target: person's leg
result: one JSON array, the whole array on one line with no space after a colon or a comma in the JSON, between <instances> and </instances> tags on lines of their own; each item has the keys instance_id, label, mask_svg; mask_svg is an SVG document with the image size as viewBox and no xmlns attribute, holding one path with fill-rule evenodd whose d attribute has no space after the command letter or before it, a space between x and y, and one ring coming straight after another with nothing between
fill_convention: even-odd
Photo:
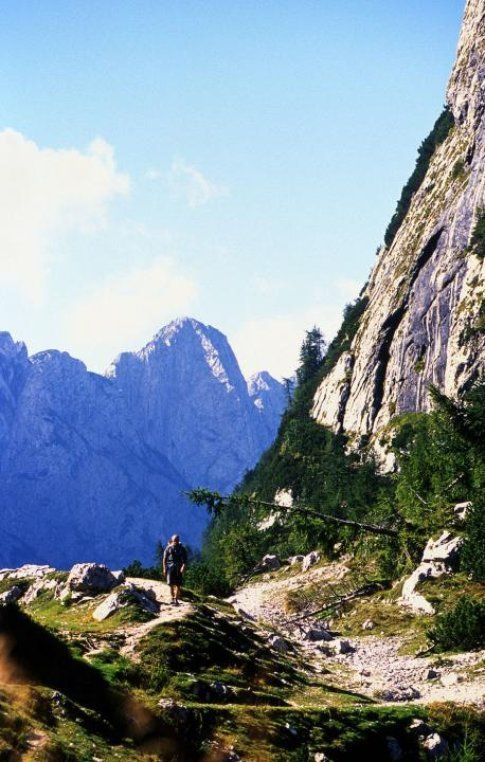
<instances>
[{"instance_id":1,"label":"person's leg","mask_svg":"<svg viewBox=\"0 0 485 762\"><path fill-rule=\"evenodd\" d=\"M174 597L176 602L178 602L180 597L181 589L180 585L176 585L175 587L174 585Z\"/></svg>"},{"instance_id":2,"label":"person's leg","mask_svg":"<svg viewBox=\"0 0 485 762\"><path fill-rule=\"evenodd\" d=\"M171 592L171 596L172 602L176 599L177 590L177 586L173 584L171 584L170 587Z\"/></svg>"}]
</instances>

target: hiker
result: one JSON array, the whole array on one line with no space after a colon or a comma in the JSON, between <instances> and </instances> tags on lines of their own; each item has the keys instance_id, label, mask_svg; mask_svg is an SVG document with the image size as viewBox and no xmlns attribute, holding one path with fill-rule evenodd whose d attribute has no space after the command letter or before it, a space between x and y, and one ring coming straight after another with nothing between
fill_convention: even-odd
<instances>
[{"instance_id":1,"label":"hiker","mask_svg":"<svg viewBox=\"0 0 485 762\"><path fill-rule=\"evenodd\" d=\"M170 604L178 606L181 593L181 588L187 561L187 552L185 548L182 544L178 535L174 534L171 538L164 552L163 559L163 572L167 579L167 584L170 586L172 599Z\"/></svg>"}]
</instances>

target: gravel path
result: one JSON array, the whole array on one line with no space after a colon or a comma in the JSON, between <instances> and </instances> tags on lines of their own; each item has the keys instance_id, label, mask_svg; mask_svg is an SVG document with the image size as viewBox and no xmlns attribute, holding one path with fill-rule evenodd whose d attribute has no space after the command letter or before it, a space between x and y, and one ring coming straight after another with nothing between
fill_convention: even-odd
<instances>
[{"instance_id":1,"label":"gravel path","mask_svg":"<svg viewBox=\"0 0 485 762\"><path fill-rule=\"evenodd\" d=\"M469 669L484 662L485 651L460 654L440 659L435 655L427 657L403 656L398 653L407 639L403 637L379 637L371 635L351 638L349 642L355 650L349 653L330 656L322 651L322 643L305 640L303 627L293 623L285 608L285 599L288 591L320 582L341 580L349 570L341 563L333 563L285 579L271 578L266 574L258 581L241 588L229 601L241 615L245 613L255 620L267 631L276 630L301 648L316 671L331 672L338 687L357 691L362 694L388 702L405 701L424 703L435 701L448 701L485 707L485 666L479 667L470 675ZM320 627L322 623L308 619L304 621L304 628Z\"/></svg>"}]
</instances>

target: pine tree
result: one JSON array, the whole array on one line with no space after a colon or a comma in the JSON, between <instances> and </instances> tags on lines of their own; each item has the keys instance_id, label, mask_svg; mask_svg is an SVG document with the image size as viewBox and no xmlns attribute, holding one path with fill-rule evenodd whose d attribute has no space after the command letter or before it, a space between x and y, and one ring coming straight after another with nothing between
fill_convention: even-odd
<instances>
[{"instance_id":1,"label":"pine tree","mask_svg":"<svg viewBox=\"0 0 485 762\"><path fill-rule=\"evenodd\" d=\"M326 347L326 342L320 329L315 326L310 330L306 331L306 335L300 350L300 365L296 372L298 382L300 386L313 377L320 367L325 355Z\"/></svg>"}]
</instances>

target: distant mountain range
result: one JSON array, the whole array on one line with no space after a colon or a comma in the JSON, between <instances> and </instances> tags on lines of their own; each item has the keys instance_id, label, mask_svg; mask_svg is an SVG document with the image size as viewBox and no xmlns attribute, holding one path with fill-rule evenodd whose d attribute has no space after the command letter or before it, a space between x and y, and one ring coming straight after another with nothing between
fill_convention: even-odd
<instances>
[{"instance_id":1,"label":"distant mountain range","mask_svg":"<svg viewBox=\"0 0 485 762\"><path fill-rule=\"evenodd\" d=\"M16 566L25 562L48 562L60 568L82 559L102 561L117 567L137 558L145 562L152 561L156 543L177 530L189 544L198 545L208 517L186 501L183 491L201 485L222 491L231 490L274 439L284 407L284 387L264 371L246 381L224 334L189 317L169 323L139 352L122 353L103 376L88 371L83 363L64 352L49 350L29 357L24 343L15 343L8 333L0 333L0 566Z\"/></svg>"}]
</instances>

